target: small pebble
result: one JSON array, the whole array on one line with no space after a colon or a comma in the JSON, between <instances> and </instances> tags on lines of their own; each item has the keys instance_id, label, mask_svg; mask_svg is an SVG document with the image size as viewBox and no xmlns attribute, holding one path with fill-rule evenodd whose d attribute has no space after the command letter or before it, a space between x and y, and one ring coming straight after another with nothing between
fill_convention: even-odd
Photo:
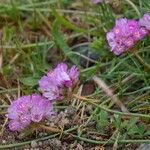
<instances>
[{"instance_id":1,"label":"small pebble","mask_svg":"<svg viewBox=\"0 0 150 150\"><path fill-rule=\"evenodd\" d=\"M77 148L74 150L84 150L82 146L83 145L77 144Z\"/></svg>"},{"instance_id":2,"label":"small pebble","mask_svg":"<svg viewBox=\"0 0 150 150\"><path fill-rule=\"evenodd\" d=\"M36 141L31 141L31 147L34 148L38 146L36 145L38 145Z\"/></svg>"},{"instance_id":3,"label":"small pebble","mask_svg":"<svg viewBox=\"0 0 150 150\"><path fill-rule=\"evenodd\" d=\"M150 144L142 144L139 146L140 147L135 150L150 150Z\"/></svg>"},{"instance_id":4,"label":"small pebble","mask_svg":"<svg viewBox=\"0 0 150 150\"><path fill-rule=\"evenodd\" d=\"M52 149L55 149L53 148L60 150L61 147L62 148L62 144L60 140L56 139L51 139L50 141L49 139L49 144ZM61 149L62 150L64 149Z\"/></svg>"},{"instance_id":5,"label":"small pebble","mask_svg":"<svg viewBox=\"0 0 150 150\"><path fill-rule=\"evenodd\" d=\"M24 150L31 150L31 146L29 145L25 145L24 148Z\"/></svg>"},{"instance_id":6,"label":"small pebble","mask_svg":"<svg viewBox=\"0 0 150 150\"><path fill-rule=\"evenodd\" d=\"M64 118L61 122L61 124L59 125L63 126L69 124L69 120L66 118Z\"/></svg>"},{"instance_id":7,"label":"small pebble","mask_svg":"<svg viewBox=\"0 0 150 150\"><path fill-rule=\"evenodd\" d=\"M43 135L42 131L41 133L40 131L39 136L42 137Z\"/></svg>"},{"instance_id":8,"label":"small pebble","mask_svg":"<svg viewBox=\"0 0 150 150\"><path fill-rule=\"evenodd\" d=\"M12 136L8 136L8 139L12 139Z\"/></svg>"},{"instance_id":9,"label":"small pebble","mask_svg":"<svg viewBox=\"0 0 150 150\"><path fill-rule=\"evenodd\" d=\"M41 146L42 146L43 143L41 142L40 141L38 145Z\"/></svg>"},{"instance_id":10,"label":"small pebble","mask_svg":"<svg viewBox=\"0 0 150 150\"><path fill-rule=\"evenodd\" d=\"M74 114L75 116L76 110L74 107L70 106L66 109L65 113L66 112L68 117L72 117Z\"/></svg>"},{"instance_id":11,"label":"small pebble","mask_svg":"<svg viewBox=\"0 0 150 150\"><path fill-rule=\"evenodd\" d=\"M90 114L93 110L93 107L91 105L87 105L86 108L86 112Z\"/></svg>"},{"instance_id":12,"label":"small pebble","mask_svg":"<svg viewBox=\"0 0 150 150\"><path fill-rule=\"evenodd\" d=\"M49 127L50 125L51 127L56 125L52 122L53 123L49 123Z\"/></svg>"},{"instance_id":13,"label":"small pebble","mask_svg":"<svg viewBox=\"0 0 150 150\"><path fill-rule=\"evenodd\" d=\"M44 135L45 136L47 136L49 134L45 132Z\"/></svg>"},{"instance_id":14,"label":"small pebble","mask_svg":"<svg viewBox=\"0 0 150 150\"><path fill-rule=\"evenodd\" d=\"M51 150L51 148L50 147L46 147L45 150Z\"/></svg>"},{"instance_id":15,"label":"small pebble","mask_svg":"<svg viewBox=\"0 0 150 150\"><path fill-rule=\"evenodd\" d=\"M6 140L2 140L2 143L5 144L6 142Z\"/></svg>"}]
</instances>

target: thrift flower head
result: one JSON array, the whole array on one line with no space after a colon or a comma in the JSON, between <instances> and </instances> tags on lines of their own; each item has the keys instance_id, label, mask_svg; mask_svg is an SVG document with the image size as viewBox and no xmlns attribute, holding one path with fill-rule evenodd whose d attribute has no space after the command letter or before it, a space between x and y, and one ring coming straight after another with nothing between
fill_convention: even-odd
<instances>
[{"instance_id":1,"label":"thrift flower head","mask_svg":"<svg viewBox=\"0 0 150 150\"><path fill-rule=\"evenodd\" d=\"M42 92L44 96L50 100L55 100L64 98L63 97L64 91L69 89L70 90L74 88L79 79L79 72L76 66L72 66L71 69L68 69L68 67L65 63L61 63L57 65L55 69L51 70L46 74L48 75L43 76L39 81L39 88Z\"/></svg>"},{"instance_id":2,"label":"thrift flower head","mask_svg":"<svg viewBox=\"0 0 150 150\"><path fill-rule=\"evenodd\" d=\"M54 115L52 104L48 100L37 94L33 94L30 96L23 96L12 102L8 109L8 113L7 115L10 120L9 125L10 130L15 131L19 131L24 129L33 122L39 122L44 119L50 117L53 113Z\"/></svg>"},{"instance_id":3,"label":"thrift flower head","mask_svg":"<svg viewBox=\"0 0 150 150\"><path fill-rule=\"evenodd\" d=\"M139 25L146 28L146 29L150 31L150 13L146 13L148 14L144 14L144 15L139 21Z\"/></svg>"},{"instance_id":4,"label":"thrift flower head","mask_svg":"<svg viewBox=\"0 0 150 150\"><path fill-rule=\"evenodd\" d=\"M101 3L105 0L92 0L92 3L95 4Z\"/></svg>"},{"instance_id":5,"label":"thrift flower head","mask_svg":"<svg viewBox=\"0 0 150 150\"><path fill-rule=\"evenodd\" d=\"M117 19L114 27L111 31L107 33L106 37L110 47L111 47L111 51L116 55L119 55L131 48L135 47L134 46L137 42L138 41L144 38L147 34L147 30L144 28L139 26L139 25L138 21L134 20L132 20L124 18L119 18L121 19Z\"/></svg>"}]
</instances>

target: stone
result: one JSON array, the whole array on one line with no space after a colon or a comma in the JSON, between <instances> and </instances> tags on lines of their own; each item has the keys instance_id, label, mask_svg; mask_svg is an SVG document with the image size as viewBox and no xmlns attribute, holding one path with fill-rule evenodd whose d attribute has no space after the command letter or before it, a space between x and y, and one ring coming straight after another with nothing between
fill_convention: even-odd
<instances>
[{"instance_id":1,"label":"stone","mask_svg":"<svg viewBox=\"0 0 150 150\"><path fill-rule=\"evenodd\" d=\"M36 141L31 141L31 147L34 148L38 146L36 145L38 145Z\"/></svg>"}]
</instances>

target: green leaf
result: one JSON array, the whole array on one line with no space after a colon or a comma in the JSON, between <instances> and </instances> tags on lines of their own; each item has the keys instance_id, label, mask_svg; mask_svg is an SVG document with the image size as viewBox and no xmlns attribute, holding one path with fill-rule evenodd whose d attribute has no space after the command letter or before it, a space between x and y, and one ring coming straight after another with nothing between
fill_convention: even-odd
<instances>
[{"instance_id":1,"label":"green leaf","mask_svg":"<svg viewBox=\"0 0 150 150\"><path fill-rule=\"evenodd\" d=\"M144 132L144 136L150 136L150 130L148 130L145 134Z\"/></svg>"},{"instance_id":2,"label":"green leaf","mask_svg":"<svg viewBox=\"0 0 150 150\"><path fill-rule=\"evenodd\" d=\"M115 118L113 122L116 127L116 128L120 128L121 122L121 116L119 115L114 115Z\"/></svg>"},{"instance_id":3,"label":"green leaf","mask_svg":"<svg viewBox=\"0 0 150 150\"><path fill-rule=\"evenodd\" d=\"M135 117L137 118L131 118L128 123L127 126L127 130L130 130L132 127L133 129L133 127L137 122L139 119L140 118Z\"/></svg>"},{"instance_id":4,"label":"green leaf","mask_svg":"<svg viewBox=\"0 0 150 150\"><path fill-rule=\"evenodd\" d=\"M146 126L142 124L138 126L140 136L141 135L143 135L146 130Z\"/></svg>"},{"instance_id":5,"label":"green leaf","mask_svg":"<svg viewBox=\"0 0 150 150\"><path fill-rule=\"evenodd\" d=\"M100 64L96 64L96 65L85 69L81 70L80 74L84 81L85 80L88 78L90 78L95 75L97 71L100 67Z\"/></svg>"},{"instance_id":6,"label":"green leaf","mask_svg":"<svg viewBox=\"0 0 150 150\"><path fill-rule=\"evenodd\" d=\"M102 110L101 110L99 114L99 119L100 125L105 126L106 124L107 126L109 122L108 119L108 113L106 111Z\"/></svg>"},{"instance_id":7,"label":"green leaf","mask_svg":"<svg viewBox=\"0 0 150 150\"><path fill-rule=\"evenodd\" d=\"M79 32L87 33L87 30L80 28L71 23L62 16L60 15L59 14L55 9L53 12L55 16L59 22L60 25L60 23L68 28L73 30Z\"/></svg>"},{"instance_id":8,"label":"green leaf","mask_svg":"<svg viewBox=\"0 0 150 150\"><path fill-rule=\"evenodd\" d=\"M128 131L128 135L133 135L139 133L139 129L138 129L137 125L133 125L132 128L131 127Z\"/></svg>"},{"instance_id":9,"label":"green leaf","mask_svg":"<svg viewBox=\"0 0 150 150\"><path fill-rule=\"evenodd\" d=\"M24 85L31 86L32 86L32 87L38 84L38 81L39 79L32 77L25 77L27 78L23 78L20 80Z\"/></svg>"},{"instance_id":10,"label":"green leaf","mask_svg":"<svg viewBox=\"0 0 150 150\"><path fill-rule=\"evenodd\" d=\"M64 38L60 32L60 22L56 19L53 24L52 32L56 45L58 45L58 46L62 51L64 54L65 55L75 64L79 67L80 66L79 64L79 60L78 60L76 55L73 54L70 48L66 43L64 39Z\"/></svg>"}]
</instances>

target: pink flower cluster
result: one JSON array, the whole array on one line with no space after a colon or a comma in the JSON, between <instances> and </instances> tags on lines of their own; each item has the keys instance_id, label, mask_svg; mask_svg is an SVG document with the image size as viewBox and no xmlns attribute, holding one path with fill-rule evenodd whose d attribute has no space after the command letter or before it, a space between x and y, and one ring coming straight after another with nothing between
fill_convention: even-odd
<instances>
[{"instance_id":1,"label":"pink flower cluster","mask_svg":"<svg viewBox=\"0 0 150 150\"><path fill-rule=\"evenodd\" d=\"M139 21L139 25L146 28L149 32L150 30L150 13L146 13L148 14L144 14L144 15Z\"/></svg>"},{"instance_id":2,"label":"pink flower cluster","mask_svg":"<svg viewBox=\"0 0 150 150\"><path fill-rule=\"evenodd\" d=\"M94 4L98 4L103 2L105 0L92 0L93 5Z\"/></svg>"},{"instance_id":3,"label":"pink flower cluster","mask_svg":"<svg viewBox=\"0 0 150 150\"><path fill-rule=\"evenodd\" d=\"M23 96L14 101L13 102L8 109L8 115L7 115L10 120L9 125L10 130L15 131L19 131L27 127L32 122L39 122L45 118L47 118L54 114L53 110L53 106L52 105L48 100L37 94L33 94L30 96Z\"/></svg>"},{"instance_id":4,"label":"pink flower cluster","mask_svg":"<svg viewBox=\"0 0 150 150\"><path fill-rule=\"evenodd\" d=\"M70 69L69 70L67 65L63 63L57 65L57 67L53 70L49 71L47 75L42 77L39 82L40 90L42 91L43 95L42 97L40 94L34 94L27 96L23 96L12 102L13 103L9 106L8 111L7 117L9 118L9 126L10 130L15 131L20 131L24 129L30 125L32 123L37 123L47 118L52 117L50 116L54 114L53 108L53 104L51 103L55 100L64 98L64 91L68 92L67 91L67 90L72 91L78 81L79 77L79 72L76 66L74 66Z\"/></svg>"},{"instance_id":5,"label":"pink flower cluster","mask_svg":"<svg viewBox=\"0 0 150 150\"><path fill-rule=\"evenodd\" d=\"M42 92L44 97L48 98L49 100L53 100L62 99L64 94L65 90L69 90L71 91L75 86L78 81L79 77L79 72L76 66L72 66L71 70L70 68L69 70L67 64L61 63L57 65L57 66L54 70L50 70L47 74L48 75L43 76L39 81L39 88Z\"/></svg>"},{"instance_id":6,"label":"pink flower cluster","mask_svg":"<svg viewBox=\"0 0 150 150\"><path fill-rule=\"evenodd\" d=\"M150 16L149 14L145 14L139 21L123 18L117 19L114 27L111 31L107 33L106 37L110 47L111 47L111 51L116 55L119 55L125 52L129 49L133 48L135 46L137 42L144 38L148 33L150 29Z\"/></svg>"}]
</instances>

